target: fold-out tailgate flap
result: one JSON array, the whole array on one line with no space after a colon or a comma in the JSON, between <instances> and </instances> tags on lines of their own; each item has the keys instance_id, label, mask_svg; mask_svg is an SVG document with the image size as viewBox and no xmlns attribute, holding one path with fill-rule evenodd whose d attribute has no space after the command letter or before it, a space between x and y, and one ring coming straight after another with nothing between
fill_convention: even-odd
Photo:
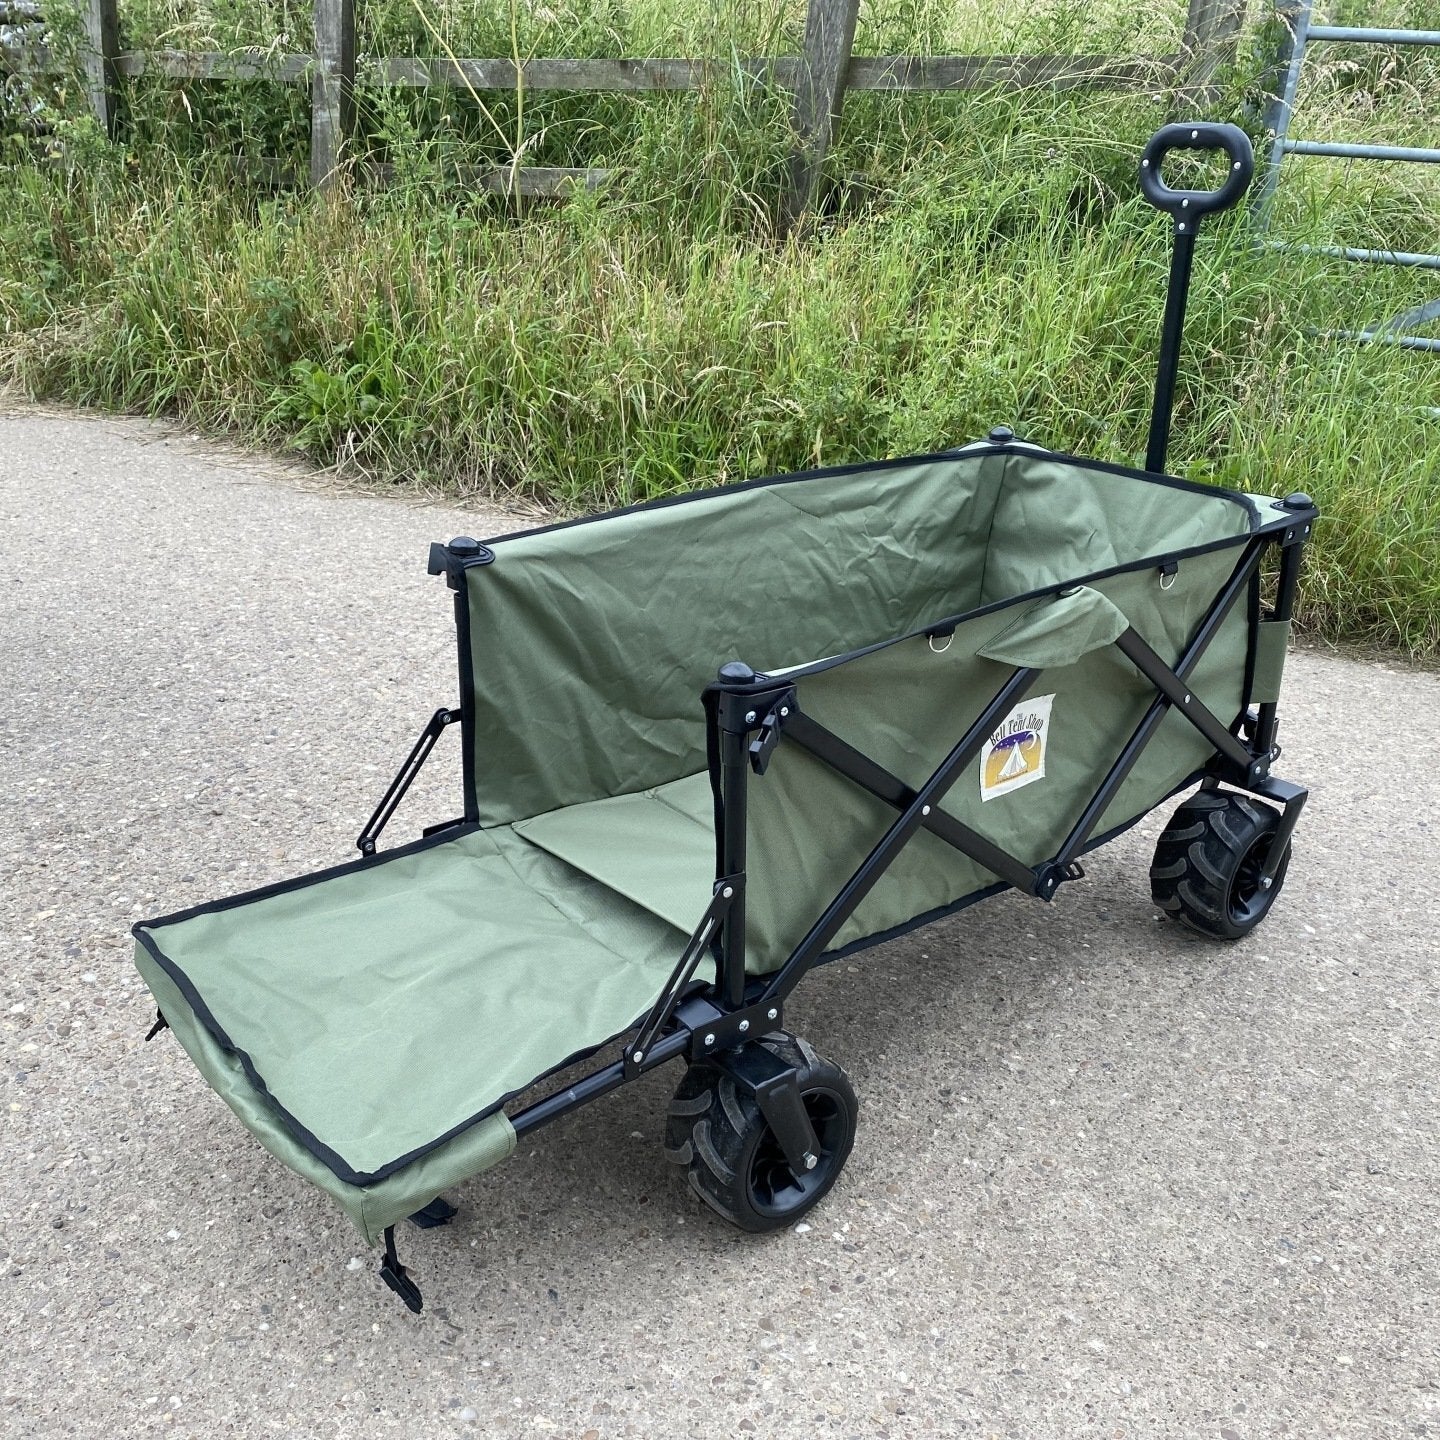
<instances>
[{"instance_id":1,"label":"fold-out tailgate flap","mask_svg":"<svg viewBox=\"0 0 1440 1440\"><path fill-rule=\"evenodd\" d=\"M569 1059L588 1053L628 1028L653 1000L678 952L679 936L583 877L555 899L536 886L536 865L511 864L521 841L472 830L425 842L345 867L135 927L137 938L224 1052L237 1057L252 1085L299 1143L349 1185L371 1185L463 1130Z\"/></svg>"}]
</instances>

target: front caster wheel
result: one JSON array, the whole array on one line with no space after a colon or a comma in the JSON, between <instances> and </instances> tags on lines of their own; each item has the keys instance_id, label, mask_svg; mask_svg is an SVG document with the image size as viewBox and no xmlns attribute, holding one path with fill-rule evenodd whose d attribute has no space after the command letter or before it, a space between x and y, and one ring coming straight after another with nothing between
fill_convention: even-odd
<instances>
[{"instance_id":1,"label":"front caster wheel","mask_svg":"<svg viewBox=\"0 0 1440 1440\"><path fill-rule=\"evenodd\" d=\"M1150 873L1153 899L1166 913L1194 931L1211 938L1235 940L1249 933L1265 917L1283 885L1290 858L1289 842L1272 879L1267 884L1261 874L1279 828L1281 815L1271 807L1239 794L1202 790L1181 804L1158 842Z\"/></svg>"},{"instance_id":2,"label":"front caster wheel","mask_svg":"<svg viewBox=\"0 0 1440 1440\"><path fill-rule=\"evenodd\" d=\"M786 1227L808 1212L831 1189L853 1146L859 1105L847 1077L836 1065L819 1057L806 1042L781 1033L755 1041L795 1071L801 1098L820 1146L814 1167L798 1171L789 1164L755 1097L717 1066L702 1062L689 1067L670 1106L666 1137L667 1158L687 1168L690 1187L712 1210L742 1230L758 1233Z\"/></svg>"}]
</instances>

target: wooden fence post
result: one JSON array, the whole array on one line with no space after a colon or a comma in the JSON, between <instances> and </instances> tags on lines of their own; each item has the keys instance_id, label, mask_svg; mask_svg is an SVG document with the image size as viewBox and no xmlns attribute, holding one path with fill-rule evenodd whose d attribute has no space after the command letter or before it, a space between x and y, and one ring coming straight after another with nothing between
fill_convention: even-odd
<instances>
[{"instance_id":1,"label":"wooden fence post","mask_svg":"<svg viewBox=\"0 0 1440 1440\"><path fill-rule=\"evenodd\" d=\"M799 68L794 115L797 146L791 157L789 183L783 204L783 228L788 231L798 226L815 197L827 152L839 122L857 22L859 0L809 0L802 60Z\"/></svg>"},{"instance_id":2,"label":"wooden fence post","mask_svg":"<svg viewBox=\"0 0 1440 1440\"><path fill-rule=\"evenodd\" d=\"M106 135L113 137L115 129L116 97L116 59L119 53L119 32L116 0L86 0L84 13L85 43L83 58L86 91L90 108Z\"/></svg>"},{"instance_id":3,"label":"wooden fence post","mask_svg":"<svg viewBox=\"0 0 1440 1440\"><path fill-rule=\"evenodd\" d=\"M314 0L314 70L312 80L312 128L310 177L313 188L328 189L340 182L345 149L354 130L355 34L354 0Z\"/></svg>"},{"instance_id":4,"label":"wooden fence post","mask_svg":"<svg viewBox=\"0 0 1440 1440\"><path fill-rule=\"evenodd\" d=\"M1201 104L1214 97L1212 82L1219 70L1234 59L1237 40L1248 11L1248 0L1190 0L1181 45L1180 82Z\"/></svg>"}]
</instances>

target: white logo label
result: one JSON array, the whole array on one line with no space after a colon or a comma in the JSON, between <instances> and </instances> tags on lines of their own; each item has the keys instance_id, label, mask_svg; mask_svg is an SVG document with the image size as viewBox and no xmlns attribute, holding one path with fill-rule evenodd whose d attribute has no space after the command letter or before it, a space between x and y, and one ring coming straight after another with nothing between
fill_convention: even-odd
<instances>
[{"instance_id":1,"label":"white logo label","mask_svg":"<svg viewBox=\"0 0 1440 1440\"><path fill-rule=\"evenodd\" d=\"M982 801L988 801L1044 778L1051 711L1054 694L1023 701L1010 712L986 741L980 756L980 789Z\"/></svg>"}]
</instances>

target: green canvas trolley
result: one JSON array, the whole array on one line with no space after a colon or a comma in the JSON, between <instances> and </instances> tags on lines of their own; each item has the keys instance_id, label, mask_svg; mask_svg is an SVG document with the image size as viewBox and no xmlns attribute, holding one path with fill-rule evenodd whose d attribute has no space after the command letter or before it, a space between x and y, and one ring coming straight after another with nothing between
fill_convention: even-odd
<instances>
[{"instance_id":1,"label":"green canvas trolley","mask_svg":"<svg viewBox=\"0 0 1440 1440\"><path fill-rule=\"evenodd\" d=\"M269 1152L336 1198L369 1242L385 1245L381 1276L416 1311L422 1296L394 1250L396 1223L440 1224L454 1212L441 1192L505 1159L518 1137L676 1059L684 1068L668 1120L667 1149L705 1203L746 1231L790 1225L832 1187L856 1137L857 1100L842 1071L784 1028L787 997L808 971L1011 887L1045 901L1082 876L1081 857L1178 792L1191 789L1159 842L1150 878L1157 904L1192 929L1223 940L1243 935L1263 918L1283 883L1304 789L1272 776L1279 681L1304 547L1318 514L1307 496L1268 500L1189 483L1162 473L1191 254L1200 217L1235 203L1252 173L1250 142L1231 126L1167 126L1149 142L1140 172L1146 195L1175 218L1176 244L1146 468L1137 471L1052 453L1002 430L948 453L772 478L481 542L465 538L432 547L429 568L453 590L460 678L458 707L437 710L359 839L359 861L136 925L137 964L169 1026L206 1079ZM464 813L409 844L377 854L377 837L441 733L460 729ZM1230 177L1216 192L1173 191L1159 178L1161 159L1174 147L1224 150ZM546 1091L546 1079L583 1062L584 1073ZM1262 566L1276 579L1262 604Z\"/></svg>"}]
</instances>

